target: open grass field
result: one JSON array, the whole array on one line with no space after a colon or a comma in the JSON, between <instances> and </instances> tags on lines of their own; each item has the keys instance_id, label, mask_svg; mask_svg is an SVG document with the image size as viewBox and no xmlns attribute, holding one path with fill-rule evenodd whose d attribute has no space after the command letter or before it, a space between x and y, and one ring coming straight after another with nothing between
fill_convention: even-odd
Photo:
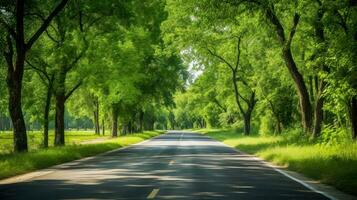
<instances>
[{"instance_id":1,"label":"open grass field","mask_svg":"<svg viewBox=\"0 0 357 200\"><path fill-rule=\"evenodd\" d=\"M95 155L101 153L118 148L126 146L140 142L163 133L163 131L144 131L146 132L123 136L116 138L104 140L97 143L89 144L79 144L80 142L90 140L96 139L103 136L94 135L94 133L86 132L66 132L67 140L67 145L63 147L51 147L47 149L39 149L40 139L35 133L30 133L29 137L33 136L35 142L29 141L32 150L27 153L6 153L5 149L0 156L0 179L9 177L40 169L82 158ZM3 149L3 143L7 144L11 149L11 142L7 141L13 139L8 139L10 134L3 134L0 143ZM7 135L8 138L4 137Z\"/></svg>"},{"instance_id":2,"label":"open grass field","mask_svg":"<svg viewBox=\"0 0 357 200\"><path fill-rule=\"evenodd\" d=\"M277 165L283 166L289 169L303 174L314 179L333 186L345 192L357 195L357 142L347 142L343 144L329 145L323 145L305 140L301 140L300 142L296 142L296 138L293 139L288 136L259 136L261 135L245 136L233 130L211 130L207 129L205 130L198 130L198 132L204 133L228 145L240 150L260 157Z\"/></svg>"}]
</instances>

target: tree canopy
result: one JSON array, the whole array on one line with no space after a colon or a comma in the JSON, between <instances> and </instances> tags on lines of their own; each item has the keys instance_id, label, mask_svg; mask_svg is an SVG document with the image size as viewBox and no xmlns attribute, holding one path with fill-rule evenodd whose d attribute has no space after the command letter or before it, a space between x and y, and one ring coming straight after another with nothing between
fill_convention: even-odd
<instances>
[{"instance_id":1,"label":"tree canopy","mask_svg":"<svg viewBox=\"0 0 357 200\"><path fill-rule=\"evenodd\" d=\"M281 133L285 129L300 127L308 136L319 138L324 127L332 126L351 131L352 138L356 138L356 94L355 79L356 67L355 56L357 41L356 17L357 7L355 1L262 1L258 0L202 1L184 1L167 1L168 19L163 23L165 43L183 54L190 54L183 58L194 66L195 70L202 72L201 76L196 79L186 92L177 96L176 100L179 106L173 111L177 113L176 125L180 127L203 127L208 126L217 127L243 127L246 134L250 133L251 124L256 131ZM193 109L193 114L186 114Z\"/></svg>"},{"instance_id":2,"label":"tree canopy","mask_svg":"<svg viewBox=\"0 0 357 200\"><path fill-rule=\"evenodd\" d=\"M205 127L235 127L247 134L258 132L265 134L282 133L288 129L300 129L307 137L318 138L331 127L349 132L355 140L357 136L357 82L356 78L357 48L357 3L352 0L333 1L329 0L297 1L275 0L199 0L103 1L87 0L15 1L5 0L0 3L0 90L0 130L12 129L14 133L14 151L27 151L27 129L43 129L43 146L48 147L48 129L55 129L54 145L65 145L65 129L69 128L68 120L77 127L84 127L74 121L94 127L96 135L110 128L112 136L160 128L167 129Z\"/></svg>"}]
</instances>

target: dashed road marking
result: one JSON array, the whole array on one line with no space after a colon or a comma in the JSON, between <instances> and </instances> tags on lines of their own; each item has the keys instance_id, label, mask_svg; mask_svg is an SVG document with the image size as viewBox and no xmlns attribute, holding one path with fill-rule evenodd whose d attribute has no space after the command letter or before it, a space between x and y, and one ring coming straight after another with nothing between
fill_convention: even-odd
<instances>
[{"instance_id":1,"label":"dashed road marking","mask_svg":"<svg viewBox=\"0 0 357 200\"><path fill-rule=\"evenodd\" d=\"M147 199L154 199L158 193L159 191L159 189L153 189L151 193L147 196Z\"/></svg>"}]
</instances>

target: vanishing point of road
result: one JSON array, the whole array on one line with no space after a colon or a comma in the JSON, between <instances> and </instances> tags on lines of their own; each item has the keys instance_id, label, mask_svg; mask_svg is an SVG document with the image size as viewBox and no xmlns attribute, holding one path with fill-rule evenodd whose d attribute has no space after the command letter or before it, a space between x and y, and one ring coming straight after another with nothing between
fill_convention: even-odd
<instances>
[{"instance_id":1,"label":"vanishing point of road","mask_svg":"<svg viewBox=\"0 0 357 200\"><path fill-rule=\"evenodd\" d=\"M181 131L172 131L140 144L87 159L72 162L42 171L40 175L18 183L0 185L0 199L24 199L28 200L57 199L130 199L134 200L141 199L216 199L220 200L229 199L272 199L276 200L285 199L309 199L318 200L327 198L322 195L311 190L299 183L287 177L253 157L238 152L204 135Z\"/></svg>"}]
</instances>

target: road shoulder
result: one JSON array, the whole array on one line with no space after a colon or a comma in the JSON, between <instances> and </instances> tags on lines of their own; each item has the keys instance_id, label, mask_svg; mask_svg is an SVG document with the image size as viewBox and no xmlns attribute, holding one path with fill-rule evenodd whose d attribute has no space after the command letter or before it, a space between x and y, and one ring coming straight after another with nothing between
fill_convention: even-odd
<instances>
[{"instance_id":1,"label":"road shoulder","mask_svg":"<svg viewBox=\"0 0 357 200\"><path fill-rule=\"evenodd\" d=\"M0 180L0 185L12 184L17 183L29 181L33 179L53 173L61 169L64 169L71 166L76 165L82 162L88 161L111 153L120 151L137 146L137 145L141 145L163 135L167 134L167 132L163 133L148 139L135 144L133 144L119 148L105 152L92 156L79 159L64 163L52 166L48 168L42 169L11 177L3 179Z\"/></svg>"},{"instance_id":2,"label":"road shoulder","mask_svg":"<svg viewBox=\"0 0 357 200\"><path fill-rule=\"evenodd\" d=\"M315 192L319 193L328 198L332 200L357 200L357 197L351 195L338 190L331 186L324 184L320 183L320 182L307 177L299 173L291 171L288 170L283 167L275 165L260 158L251 154L244 152L226 144L220 141L216 140L208 135L204 135L207 136L213 140L217 141L223 145L228 147L232 149L238 153L238 154L242 154L248 156L249 156L258 161L269 167L273 168L274 170L287 177L301 184L307 188Z\"/></svg>"}]
</instances>

